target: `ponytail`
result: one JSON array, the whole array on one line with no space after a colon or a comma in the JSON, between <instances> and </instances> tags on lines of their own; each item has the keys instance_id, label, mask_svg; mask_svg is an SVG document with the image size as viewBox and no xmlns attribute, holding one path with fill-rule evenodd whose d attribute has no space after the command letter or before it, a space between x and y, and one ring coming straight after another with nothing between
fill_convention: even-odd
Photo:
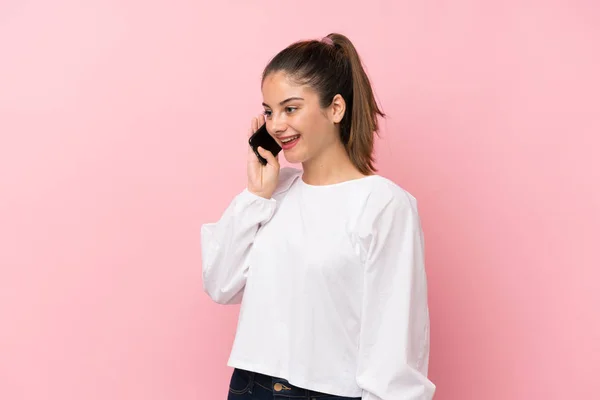
<instances>
[{"instance_id":1,"label":"ponytail","mask_svg":"<svg viewBox=\"0 0 600 400\"><path fill-rule=\"evenodd\" d=\"M345 143L346 149L354 165L364 174L375 172L373 152L374 144L374 135L379 132L378 116L385 117L376 101L370 81L362 64L361 58L353 44L346 36L334 33L327 36L332 42L334 46L338 46L350 64L352 87L352 104L349 127L348 138Z\"/></svg>"}]
</instances>

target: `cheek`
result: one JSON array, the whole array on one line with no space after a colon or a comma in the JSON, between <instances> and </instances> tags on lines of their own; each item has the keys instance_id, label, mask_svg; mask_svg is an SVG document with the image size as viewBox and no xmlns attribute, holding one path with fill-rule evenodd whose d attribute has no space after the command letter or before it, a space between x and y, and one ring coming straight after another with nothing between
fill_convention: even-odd
<instances>
[{"instance_id":1,"label":"cheek","mask_svg":"<svg viewBox=\"0 0 600 400\"><path fill-rule=\"evenodd\" d=\"M331 127L326 117L321 114L320 110L312 110L299 118L298 117L297 125L298 129L304 134L307 134L311 136L317 136L321 137L323 133L326 133Z\"/></svg>"},{"instance_id":2,"label":"cheek","mask_svg":"<svg viewBox=\"0 0 600 400\"><path fill-rule=\"evenodd\" d=\"M323 146L335 140L335 130L327 118L318 110L303 110L303 114L298 114L288 120L288 126L298 133L302 134L304 140L304 144L310 148Z\"/></svg>"}]
</instances>

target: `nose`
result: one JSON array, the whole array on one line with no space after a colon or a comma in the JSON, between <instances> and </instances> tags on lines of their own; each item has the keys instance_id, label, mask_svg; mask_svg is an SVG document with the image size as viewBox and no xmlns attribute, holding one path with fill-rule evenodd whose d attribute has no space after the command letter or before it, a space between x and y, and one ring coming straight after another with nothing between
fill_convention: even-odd
<instances>
[{"instance_id":1,"label":"nose","mask_svg":"<svg viewBox=\"0 0 600 400\"><path fill-rule=\"evenodd\" d=\"M274 136L280 136L286 131L287 127L287 125L284 117L273 115L272 114L271 123L271 132L272 132Z\"/></svg>"}]
</instances>

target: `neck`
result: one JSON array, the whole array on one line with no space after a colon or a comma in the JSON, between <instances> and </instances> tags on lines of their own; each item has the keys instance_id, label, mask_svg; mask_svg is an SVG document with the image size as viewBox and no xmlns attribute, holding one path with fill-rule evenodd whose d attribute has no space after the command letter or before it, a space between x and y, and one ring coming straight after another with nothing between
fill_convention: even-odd
<instances>
[{"instance_id":1,"label":"neck","mask_svg":"<svg viewBox=\"0 0 600 400\"><path fill-rule=\"evenodd\" d=\"M348 155L346 150L341 142L336 142L316 156L303 163L303 175L302 179L308 184L315 185L329 185L363 177L365 176L360 173L352 163Z\"/></svg>"}]
</instances>

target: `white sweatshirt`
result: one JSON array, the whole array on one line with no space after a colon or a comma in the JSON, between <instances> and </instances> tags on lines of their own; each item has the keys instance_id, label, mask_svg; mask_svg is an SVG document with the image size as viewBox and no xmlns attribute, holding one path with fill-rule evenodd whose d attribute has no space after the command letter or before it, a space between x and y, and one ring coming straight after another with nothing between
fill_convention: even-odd
<instances>
[{"instance_id":1,"label":"white sweatshirt","mask_svg":"<svg viewBox=\"0 0 600 400\"><path fill-rule=\"evenodd\" d=\"M302 181L302 170L282 168L276 191L271 199L264 199L245 190L236 196L218 222L202 225L201 236L204 289L213 300L222 304L241 303L238 327L228 365L286 379L293 385L320 392L369 400L431 400L437 387L427 378L429 355L429 319L426 276L424 265L424 241L415 197L388 179L375 175L331 185L313 186Z\"/></svg>"}]
</instances>

